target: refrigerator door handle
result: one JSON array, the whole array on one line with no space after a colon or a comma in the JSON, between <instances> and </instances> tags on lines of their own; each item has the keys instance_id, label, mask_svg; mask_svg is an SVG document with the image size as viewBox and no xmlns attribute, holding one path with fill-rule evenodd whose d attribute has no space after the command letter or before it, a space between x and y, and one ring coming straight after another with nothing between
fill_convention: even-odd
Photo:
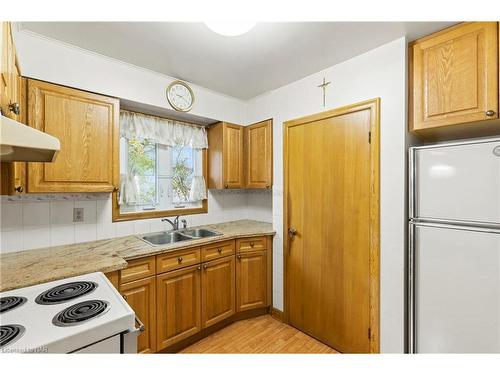
<instances>
[{"instance_id":1,"label":"refrigerator door handle","mask_svg":"<svg viewBox=\"0 0 500 375\"><path fill-rule=\"evenodd\" d=\"M433 221L435 222L427 221L423 221L416 219L411 219L410 224L421 227L432 227L450 229L466 231L481 232L485 233L500 234L500 227L492 226L481 226L473 225L471 222L466 225L460 224L454 224L453 221L443 220L441 222Z\"/></svg>"}]
</instances>

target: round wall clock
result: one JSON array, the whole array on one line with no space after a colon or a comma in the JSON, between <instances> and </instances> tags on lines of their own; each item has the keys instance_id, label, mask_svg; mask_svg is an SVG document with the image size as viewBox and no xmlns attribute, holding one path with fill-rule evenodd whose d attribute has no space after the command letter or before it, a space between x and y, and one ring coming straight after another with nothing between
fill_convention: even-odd
<instances>
[{"instance_id":1,"label":"round wall clock","mask_svg":"<svg viewBox=\"0 0 500 375\"><path fill-rule=\"evenodd\" d=\"M179 80L177 80L170 83L166 90L166 96L169 103L175 110L183 112L188 112L192 107L195 99L194 94L190 86L186 83Z\"/></svg>"}]
</instances>

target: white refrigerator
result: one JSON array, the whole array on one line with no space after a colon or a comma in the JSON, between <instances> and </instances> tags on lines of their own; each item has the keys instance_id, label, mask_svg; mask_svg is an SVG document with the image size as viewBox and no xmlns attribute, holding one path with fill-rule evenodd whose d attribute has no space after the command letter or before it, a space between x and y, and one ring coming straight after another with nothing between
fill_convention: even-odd
<instances>
[{"instance_id":1,"label":"white refrigerator","mask_svg":"<svg viewBox=\"0 0 500 375\"><path fill-rule=\"evenodd\" d=\"M410 217L408 267L408 347L410 353L500 353L500 138L448 143L411 148L409 159L409 211Z\"/></svg>"}]
</instances>

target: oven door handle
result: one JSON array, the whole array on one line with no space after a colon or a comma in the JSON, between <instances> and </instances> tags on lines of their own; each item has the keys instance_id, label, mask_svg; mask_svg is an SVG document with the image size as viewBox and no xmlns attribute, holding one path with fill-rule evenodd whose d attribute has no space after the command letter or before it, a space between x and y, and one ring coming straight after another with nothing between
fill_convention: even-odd
<instances>
[{"instance_id":1,"label":"oven door handle","mask_svg":"<svg viewBox=\"0 0 500 375\"><path fill-rule=\"evenodd\" d=\"M139 327L136 329L141 333L145 331L145 326L142 322L137 316L136 314L135 319L136 323L138 323Z\"/></svg>"}]
</instances>

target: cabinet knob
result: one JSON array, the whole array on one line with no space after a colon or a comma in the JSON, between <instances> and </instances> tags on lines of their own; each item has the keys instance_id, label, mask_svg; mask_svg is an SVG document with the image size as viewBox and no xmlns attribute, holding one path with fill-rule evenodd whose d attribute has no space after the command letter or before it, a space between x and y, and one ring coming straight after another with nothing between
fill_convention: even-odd
<instances>
[{"instance_id":1,"label":"cabinet knob","mask_svg":"<svg viewBox=\"0 0 500 375\"><path fill-rule=\"evenodd\" d=\"M119 190L119 188L115 186L113 189L113 192L118 192Z\"/></svg>"},{"instance_id":2,"label":"cabinet knob","mask_svg":"<svg viewBox=\"0 0 500 375\"><path fill-rule=\"evenodd\" d=\"M486 116L490 117L494 116L495 112L496 111L490 110L488 110L485 112Z\"/></svg>"},{"instance_id":3,"label":"cabinet knob","mask_svg":"<svg viewBox=\"0 0 500 375\"><path fill-rule=\"evenodd\" d=\"M268 185L266 185L265 188L268 189L271 187Z\"/></svg>"},{"instance_id":4,"label":"cabinet knob","mask_svg":"<svg viewBox=\"0 0 500 375\"><path fill-rule=\"evenodd\" d=\"M8 106L9 110L16 115L19 115L21 112L20 107L18 103L10 103Z\"/></svg>"},{"instance_id":5,"label":"cabinet knob","mask_svg":"<svg viewBox=\"0 0 500 375\"><path fill-rule=\"evenodd\" d=\"M201 266L198 266L197 269L199 272L201 270Z\"/></svg>"},{"instance_id":6,"label":"cabinet knob","mask_svg":"<svg viewBox=\"0 0 500 375\"><path fill-rule=\"evenodd\" d=\"M241 260L241 255L237 255L237 259L240 260Z\"/></svg>"},{"instance_id":7,"label":"cabinet knob","mask_svg":"<svg viewBox=\"0 0 500 375\"><path fill-rule=\"evenodd\" d=\"M178 258L178 262L179 264L182 263L183 259L182 257L178 257L177 260Z\"/></svg>"},{"instance_id":8,"label":"cabinet knob","mask_svg":"<svg viewBox=\"0 0 500 375\"><path fill-rule=\"evenodd\" d=\"M15 189L16 192L21 193L24 191L24 190L23 186L17 186Z\"/></svg>"},{"instance_id":9,"label":"cabinet knob","mask_svg":"<svg viewBox=\"0 0 500 375\"><path fill-rule=\"evenodd\" d=\"M126 295L122 295L122 297L125 299L123 300L127 300L127 296Z\"/></svg>"},{"instance_id":10,"label":"cabinet knob","mask_svg":"<svg viewBox=\"0 0 500 375\"><path fill-rule=\"evenodd\" d=\"M226 184L224 186L225 189L229 188L229 186L230 185Z\"/></svg>"},{"instance_id":11,"label":"cabinet knob","mask_svg":"<svg viewBox=\"0 0 500 375\"><path fill-rule=\"evenodd\" d=\"M208 266L205 264L204 263L203 268L206 270Z\"/></svg>"},{"instance_id":12,"label":"cabinet knob","mask_svg":"<svg viewBox=\"0 0 500 375\"><path fill-rule=\"evenodd\" d=\"M250 242L250 246L253 247L254 247L254 243L252 242Z\"/></svg>"},{"instance_id":13,"label":"cabinet knob","mask_svg":"<svg viewBox=\"0 0 500 375\"><path fill-rule=\"evenodd\" d=\"M217 251L219 254L223 251L222 250L221 248L218 248Z\"/></svg>"}]
</instances>

